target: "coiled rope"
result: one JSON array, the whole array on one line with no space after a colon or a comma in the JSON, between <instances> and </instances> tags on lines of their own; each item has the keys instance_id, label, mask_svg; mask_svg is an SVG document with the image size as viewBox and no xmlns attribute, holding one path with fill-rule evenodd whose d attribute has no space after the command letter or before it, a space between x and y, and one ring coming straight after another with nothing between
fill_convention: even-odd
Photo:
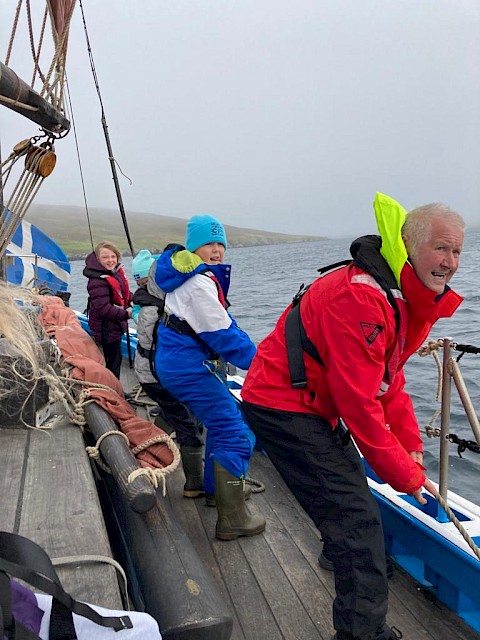
<instances>
[{"instance_id":1,"label":"coiled rope","mask_svg":"<svg viewBox=\"0 0 480 640\"><path fill-rule=\"evenodd\" d=\"M47 364L43 372L43 376L51 391L52 401L60 401L70 421L83 429L87 423L84 410L85 406L95 401L89 395L89 389L95 388L108 390L114 392L110 386L74 379L69 374L69 368L64 367L59 375L51 365ZM172 463L166 467L161 468L147 467L140 467L129 474L127 481L130 485L137 477L145 475L156 489L161 485L163 495L166 496L166 477L175 471L181 460L178 448L173 440L167 433L152 438L131 449L134 457L154 444L164 443L172 453L173 459ZM100 445L107 436L121 436L130 447L129 439L122 431L115 429L102 434L97 440L94 446L86 446L86 452L107 474L112 472L101 457ZM61 355L53 339L55 358L61 361ZM76 387L77 400L73 391ZM77 389L81 389L79 395ZM63 365L67 364L63 360Z\"/></svg>"}]
</instances>

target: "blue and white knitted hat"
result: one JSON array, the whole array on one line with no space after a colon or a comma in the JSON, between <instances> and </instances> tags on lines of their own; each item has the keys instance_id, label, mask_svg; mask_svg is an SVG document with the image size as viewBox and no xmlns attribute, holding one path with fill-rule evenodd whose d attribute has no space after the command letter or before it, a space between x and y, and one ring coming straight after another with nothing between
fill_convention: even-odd
<instances>
[{"instance_id":1,"label":"blue and white knitted hat","mask_svg":"<svg viewBox=\"0 0 480 640\"><path fill-rule=\"evenodd\" d=\"M146 249L142 249L133 259L132 264L132 273L133 277L136 281L144 278L148 277L150 268L157 257L152 256L150 251Z\"/></svg>"},{"instance_id":2,"label":"blue and white knitted hat","mask_svg":"<svg viewBox=\"0 0 480 640\"><path fill-rule=\"evenodd\" d=\"M225 230L223 226L217 219L210 215L206 214L195 215L187 222L185 246L187 250L193 252L203 245L213 242L218 242L222 244L227 248L227 240Z\"/></svg>"}]
</instances>

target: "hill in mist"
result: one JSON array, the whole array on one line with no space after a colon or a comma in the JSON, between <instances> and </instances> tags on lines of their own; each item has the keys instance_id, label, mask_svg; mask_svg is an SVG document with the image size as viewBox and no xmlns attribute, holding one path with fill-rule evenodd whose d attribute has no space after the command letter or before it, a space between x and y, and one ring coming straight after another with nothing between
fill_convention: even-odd
<instances>
[{"instance_id":1,"label":"hill in mist","mask_svg":"<svg viewBox=\"0 0 480 640\"><path fill-rule=\"evenodd\" d=\"M90 208L88 217L83 207L56 205L32 205L27 214L26 219L40 228L57 242L70 258L82 258L92 250L91 232L94 244L107 239L117 245L122 252L130 252L120 213L113 209ZM146 213L128 211L126 215L129 231L135 251L145 248L158 253L170 242L184 243L187 219ZM324 238L318 236L292 235L244 228L225 225L229 246L236 247L313 241Z\"/></svg>"}]
</instances>

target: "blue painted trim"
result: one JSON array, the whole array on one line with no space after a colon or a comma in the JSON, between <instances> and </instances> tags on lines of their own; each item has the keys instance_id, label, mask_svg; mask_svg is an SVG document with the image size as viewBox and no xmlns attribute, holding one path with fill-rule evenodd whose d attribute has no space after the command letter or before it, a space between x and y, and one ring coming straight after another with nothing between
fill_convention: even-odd
<instances>
[{"instance_id":1,"label":"blue painted trim","mask_svg":"<svg viewBox=\"0 0 480 640\"><path fill-rule=\"evenodd\" d=\"M463 550L416 518L410 513L405 511L372 488L372 492L378 503L382 518L387 553L427 590L467 622L474 629L480 633L480 561ZM426 494L427 505L417 505L411 496L405 495L400 497L433 518L437 519L438 512L436 499ZM460 520L470 520L456 509L455 513ZM367 475L374 476L366 464ZM479 546L480 538L475 537L474 542Z\"/></svg>"},{"instance_id":2,"label":"blue painted trim","mask_svg":"<svg viewBox=\"0 0 480 640\"><path fill-rule=\"evenodd\" d=\"M132 360L134 359L137 345L138 343L138 339L135 331L130 334L130 349ZM77 316L80 322L83 329L90 335L91 333L89 325L87 316L85 314L77 313ZM126 336L125 333L122 337L121 349L122 355L124 358L128 359L128 349Z\"/></svg>"}]
</instances>

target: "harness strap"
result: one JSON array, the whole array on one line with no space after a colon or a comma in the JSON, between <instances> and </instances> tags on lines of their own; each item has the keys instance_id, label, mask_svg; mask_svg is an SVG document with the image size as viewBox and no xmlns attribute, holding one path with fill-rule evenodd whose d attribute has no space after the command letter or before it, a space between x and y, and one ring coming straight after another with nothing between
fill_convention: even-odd
<instances>
[{"instance_id":1,"label":"harness strap","mask_svg":"<svg viewBox=\"0 0 480 640\"><path fill-rule=\"evenodd\" d=\"M191 337L203 347L207 349L209 353L209 360L219 360L219 355L213 351L207 343L199 337L186 320L182 320L173 314L168 314L165 310L160 318L160 322L165 326L173 330L182 335L187 335Z\"/></svg>"},{"instance_id":2,"label":"harness strap","mask_svg":"<svg viewBox=\"0 0 480 640\"><path fill-rule=\"evenodd\" d=\"M303 389L307 387L307 381L303 353L304 351L320 364L324 365L316 347L308 337L301 318L300 309L300 303L304 294L308 289L310 285L306 287L302 284L292 302L292 307L287 315L285 325L285 337L288 363L292 389ZM385 293L388 301L392 307L395 315L396 332L400 332L400 310L396 301L396 284L392 273L390 281L376 270L373 274L366 265L356 256L352 263L369 273L380 286ZM322 276L331 271L351 264L353 260L344 260L339 262L325 266L317 270ZM385 368L385 378L389 381L388 362Z\"/></svg>"},{"instance_id":3,"label":"harness strap","mask_svg":"<svg viewBox=\"0 0 480 640\"><path fill-rule=\"evenodd\" d=\"M169 314L164 311L161 317L161 321L163 325L172 329L178 333L182 335L188 335L192 337L198 336L188 323L187 321L179 319L178 317L173 314Z\"/></svg>"},{"instance_id":4,"label":"harness strap","mask_svg":"<svg viewBox=\"0 0 480 640\"><path fill-rule=\"evenodd\" d=\"M293 305L286 318L285 331L287 354L289 368L292 388L297 389L303 389L307 387L307 380L303 355L304 351L320 364L324 364L314 344L307 336L300 314L300 297L294 299Z\"/></svg>"},{"instance_id":5,"label":"harness strap","mask_svg":"<svg viewBox=\"0 0 480 640\"><path fill-rule=\"evenodd\" d=\"M151 356L152 356L153 350L151 349L146 349L141 345L138 342L137 346L137 350L140 354L141 356L150 360Z\"/></svg>"}]
</instances>

